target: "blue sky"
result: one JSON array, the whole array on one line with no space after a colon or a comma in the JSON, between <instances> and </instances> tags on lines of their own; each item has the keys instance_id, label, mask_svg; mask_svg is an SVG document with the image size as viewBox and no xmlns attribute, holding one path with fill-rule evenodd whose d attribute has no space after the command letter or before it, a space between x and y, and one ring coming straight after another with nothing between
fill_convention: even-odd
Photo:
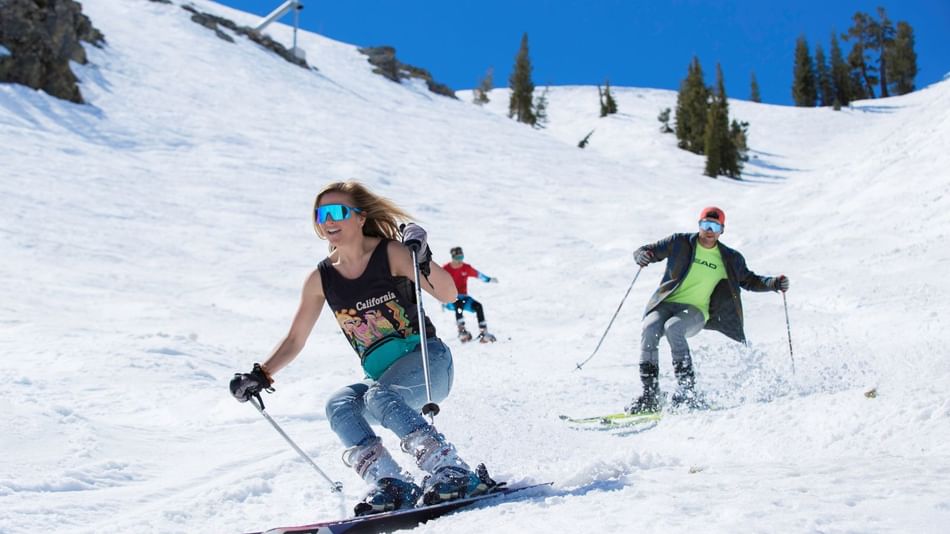
<instances>
[{"instance_id":1,"label":"blue sky","mask_svg":"<svg viewBox=\"0 0 950 534\"><path fill-rule=\"evenodd\" d=\"M301 26L337 40L361 46L394 45L399 60L429 70L435 79L457 90L474 87L490 66L494 68L495 87L506 86L523 31L528 33L535 85L598 84L609 78L611 85L677 89L692 56L699 56L709 85L713 83L716 63L722 64L729 96L746 99L749 95L750 73L755 72L764 102L790 105L793 51L797 36L805 35L812 51L820 43L828 53L831 31L845 32L855 11L874 13L881 4L893 21L907 20L915 30L919 69L917 88L939 80L950 71L950 0L918 0L855 2L800 0L793 2L764 0L729 2L692 1L540 0L531 2L487 0L423 1L402 2L374 0L328 2L315 0L304 0ZM222 0L225 5L263 15L280 4L282 0ZM318 68L320 57L307 57ZM292 23L289 14L281 22Z\"/></svg>"}]
</instances>

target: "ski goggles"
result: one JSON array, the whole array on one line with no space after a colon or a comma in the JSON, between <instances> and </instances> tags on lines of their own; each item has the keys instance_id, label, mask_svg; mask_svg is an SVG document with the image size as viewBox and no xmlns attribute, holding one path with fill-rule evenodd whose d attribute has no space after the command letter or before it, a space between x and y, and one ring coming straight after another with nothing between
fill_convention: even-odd
<instances>
[{"instance_id":1,"label":"ski goggles","mask_svg":"<svg viewBox=\"0 0 950 534\"><path fill-rule=\"evenodd\" d=\"M315 210L315 217L318 224L325 224L328 218L331 218L335 221L342 221L350 218L354 212L359 213L363 211L362 209L341 204L328 204L317 207Z\"/></svg>"},{"instance_id":2,"label":"ski goggles","mask_svg":"<svg viewBox=\"0 0 950 534\"><path fill-rule=\"evenodd\" d=\"M700 220L699 223L699 228L706 231L717 233L721 233L723 229L723 225L717 222L708 220Z\"/></svg>"},{"instance_id":3,"label":"ski goggles","mask_svg":"<svg viewBox=\"0 0 950 534\"><path fill-rule=\"evenodd\" d=\"M457 254L451 256L453 260L457 261L461 261L464 259L464 255L462 254Z\"/></svg>"}]
</instances>

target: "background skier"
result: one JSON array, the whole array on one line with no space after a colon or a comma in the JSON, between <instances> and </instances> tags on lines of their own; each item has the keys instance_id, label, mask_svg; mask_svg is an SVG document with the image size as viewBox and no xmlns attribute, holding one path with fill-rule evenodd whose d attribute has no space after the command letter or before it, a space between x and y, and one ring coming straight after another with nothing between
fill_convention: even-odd
<instances>
[{"instance_id":1,"label":"background skier","mask_svg":"<svg viewBox=\"0 0 950 534\"><path fill-rule=\"evenodd\" d=\"M468 278L475 277L486 283L498 283L498 279L483 274L469 264L464 262L464 254L462 248L457 246L450 250L452 261L443 265L443 269L450 274L455 284L458 294L455 302L445 304L446 309L454 310L458 329L458 337L463 343L472 340L472 334L466 329L463 311L475 312L477 318L480 331L477 339L482 343L496 342L496 337L487 331L487 325L482 304L470 296L467 291Z\"/></svg>"},{"instance_id":2,"label":"background skier","mask_svg":"<svg viewBox=\"0 0 950 534\"><path fill-rule=\"evenodd\" d=\"M743 315L739 288L754 291L788 291L790 281L786 276L768 277L760 276L749 270L741 253L718 242L726 224L724 211L716 207L707 207L700 212L698 233L677 233L657 242L640 247L634 254L636 263L642 267L667 259L666 269L660 284L646 306L641 339L640 373L644 393L626 408L629 413L651 412L659 409L659 392L658 381L659 367L658 346L660 337L665 335L670 345L678 387L670 399L674 407L702 408L705 404L694 388L695 377L687 338L693 336L703 329L716 330L744 344Z\"/></svg>"}]
</instances>

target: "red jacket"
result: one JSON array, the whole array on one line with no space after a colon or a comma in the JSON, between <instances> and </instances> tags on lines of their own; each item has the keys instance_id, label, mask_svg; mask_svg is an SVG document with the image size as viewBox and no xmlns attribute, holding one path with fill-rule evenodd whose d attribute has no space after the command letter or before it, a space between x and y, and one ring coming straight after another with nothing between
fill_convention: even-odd
<instances>
[{"instance_id":1,"label":"red jacket","mask_svg":"<svg viewBox=\"0 0 950 534\"><path fill-rule=\"evenodd\" d=\"M451 262L442 266L452 277L459 294L467 294L467 280L471 277L479 277L482 275L475 268L468 264L463 262L461 266L457 268L453 267Z\"/></svg>"}]
</instances>

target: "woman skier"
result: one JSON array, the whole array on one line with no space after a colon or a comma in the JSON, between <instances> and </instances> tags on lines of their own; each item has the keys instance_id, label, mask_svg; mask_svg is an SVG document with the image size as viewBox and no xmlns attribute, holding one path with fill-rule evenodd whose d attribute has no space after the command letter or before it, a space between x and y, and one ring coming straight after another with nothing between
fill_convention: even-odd
<instances>
[{"instance_id":1,"label":"woman skier","mask_svg":"<svg viewBox=\"0 0 950 534\"><path fill-rule=\"evenodd\" d=\"M400 233L400 222L410 220L406 212L387 199L377 196L359 182L332 182L317 195L314 207L314 228L319 237L329 242L331 252L307 278L299 306L288 333L263 363L255 363L251 372L236 374L231 382L231 393L241 402L272 388L275 374L292 362L302 350L326 301L359 359L365 378L335 392L326 403L326 415L331 427L346 447L343 461L374 487L355 508L356 516L414 507L420 495L427 504L484 494L496 486L482 464L474 472L449 441L421 416L419 410L427 401L414 275L410 246L416 249L423 290L442 302L455 301L456 291L451 276L431 260L424 229L411 222ZM446 398L453 384L452 352L437 336L431 323L425 318L430 393L434 403ZM429 474L420 487L396 462L370 425L379 424L393 431L400 440L402 450L412 455L418 467Z\"/></svg>"}]
</instances>

